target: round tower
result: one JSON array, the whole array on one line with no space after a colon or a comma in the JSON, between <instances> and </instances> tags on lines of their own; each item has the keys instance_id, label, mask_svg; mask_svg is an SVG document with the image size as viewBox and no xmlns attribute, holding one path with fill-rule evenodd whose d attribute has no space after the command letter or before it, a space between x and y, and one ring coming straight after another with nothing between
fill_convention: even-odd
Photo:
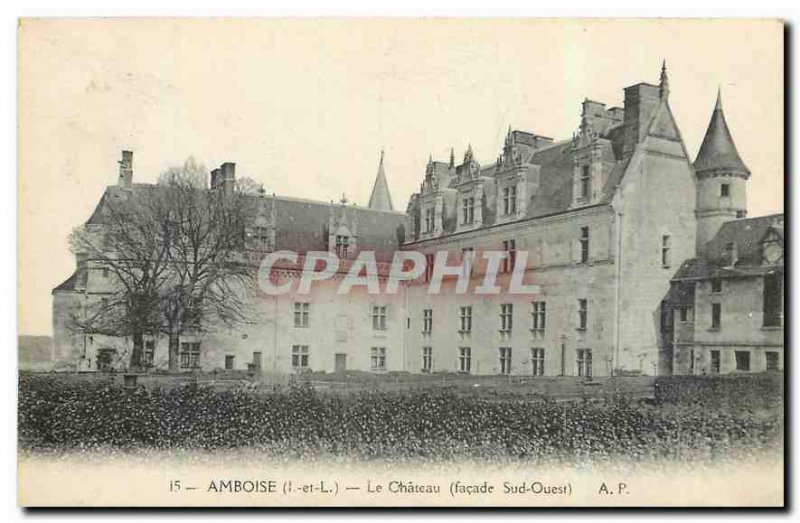
<instances>
[{"instance_id":1,"label":"round tower","mask_svg":"<svg viewBox=\"0 0 800 523\"><path fill-rule=\"evenodd\" d=\"M719 92L708 128L694 163L697 180L697 197L696 201L697 229L696 244L698 253L702 252L705 244L712 239L724 222L746 217L746 183L751 174L739 155L726 122L722 107L721 96Z\"/></svg>"}]
</instances>

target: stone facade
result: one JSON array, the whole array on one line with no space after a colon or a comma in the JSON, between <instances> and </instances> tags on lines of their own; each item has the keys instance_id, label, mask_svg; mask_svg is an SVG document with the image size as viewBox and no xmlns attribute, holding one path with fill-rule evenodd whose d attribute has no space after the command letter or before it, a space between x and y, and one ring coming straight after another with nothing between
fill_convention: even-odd
<instances>
[{"instance_id":1,"label":"stone facade","mask_svg":"<svg viewBox=\"0 0 800 523\"><path fill-rule=\"evenodd\" d=\"M685 371L685 350L695 350L695 369L706 355L697 347L739 340L754 347L774 347L782 331L747 330L735 317L756 309L760 278L731 280L724 292L747 293L752 299L734 303L719 332L699 331L675 320L691 295L698 317L705 318L708 300L700 283L689 291L682 275L727 221L745 216L744 185L750 174L735 152L719 101L699 156L692 165L669 105L669 86L665 67L658 85L642 83L624 89L624 107L607 108L602 102L584 100L578 128L571 138L559 141L530 132L510 129L497 160L481 164L470 145L458 164L452 151L448 162L429 159L419 191L410 197L405 213L393 212L382 154L369 207L354 206L346 201L328 203L261 195L257 212L245 231L248 254L256 264L268 251L291 250L302 256L315 250L335 252L344 262L334 279L314 285L311 295L252 296L252 318L235 330L209 328L182 337L182 369L223 369L278 373L352 370L599 377L619 373L661 374ZM64 365L94 370L125 366L132 343L123 337L89 335L68 329L69 319L103 298L102 268L78 255L77 273L53 291L55 355ZM344 272L359 252L375 251L383 283L394 253L405 250L419 251L430 261L447 253L447 264L454 266L443 279L440 292L430 293L431 270L403 285L397 294L336 293ZM495 294L475 293L490 270L484 254L493 250L507 253L496 282L502 290ZM103 198L144 189L132 181L132 153L123 154L118 187L109 187ZM145 340L153 368L166 368L167 339L156 336ZM212 172L212 191L234 183L236 165L227 163ZM522 295L508 292L509 281L516 277L537 289ZM275 271L277 281L295 281L303 272L295 267ZM722 179L731 180L723 200L717 197ZM732 361L726 352L720 369L728 369ZM465 293L457 292L459 281L467 282Z\"/></svg>"}]
</instances>

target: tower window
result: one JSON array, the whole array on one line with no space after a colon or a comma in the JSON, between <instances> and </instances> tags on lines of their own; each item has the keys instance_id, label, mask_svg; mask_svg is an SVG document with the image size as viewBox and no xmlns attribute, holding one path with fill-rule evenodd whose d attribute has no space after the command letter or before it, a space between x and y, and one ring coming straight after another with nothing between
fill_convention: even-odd
<instances>
[{"instance_id":1,"label":"tower window","mask_svg":"<svg viewBox=\"0 0 800 523\"><path fill-rule=\"evenodd\" d=\"M670 255L669 257L670 249L670 235L662 235L661 255L661 259L662 267L667 268L670 266Z\"/></svg>"},{"instance_id":2,"label":"tower window","mask_svg":"<svg viewBox=\"0 0 800 523\"><path fill-rule=\"evenodd\" d=\"M720 187L720 197L729 197L730 195L730 184L726 183L722 183Z\"/></svg>"}]
</instances>

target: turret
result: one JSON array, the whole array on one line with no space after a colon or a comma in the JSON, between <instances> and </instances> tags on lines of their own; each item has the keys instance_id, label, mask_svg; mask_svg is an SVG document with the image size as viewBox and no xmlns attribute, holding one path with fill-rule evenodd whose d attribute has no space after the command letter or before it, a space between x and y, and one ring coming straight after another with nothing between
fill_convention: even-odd
<instances>
[{"instance_id":1,"label":"turret","mask_svg":"<svg viewBox=\"0 0 800 523\"><path fill-rule=\"evenodd\" d=\"M734 219L746 217L746 182L751 174L739 155L726 122L722 107L721 95L718 91L716 104L706 133L694 163L697 180L697 253L702 253L704 245L713 238L723 223Z\"/></svg>"}]
</instances>

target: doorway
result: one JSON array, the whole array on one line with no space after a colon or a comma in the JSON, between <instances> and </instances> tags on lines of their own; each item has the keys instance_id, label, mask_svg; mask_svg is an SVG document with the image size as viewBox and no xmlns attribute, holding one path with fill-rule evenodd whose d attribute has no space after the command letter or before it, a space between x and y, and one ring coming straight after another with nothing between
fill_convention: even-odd
<instances>
[{"instance_id":1,"label":"doorway","mask_svg":"<svg viewBox=\"0 0 800 523\"><path fill-rule=\"evenodd\" d=\"M347 354L343 353L336 353L335 356L335 372L340 373L344 373L347 369Z\"/></svg>"}]
</instances>

